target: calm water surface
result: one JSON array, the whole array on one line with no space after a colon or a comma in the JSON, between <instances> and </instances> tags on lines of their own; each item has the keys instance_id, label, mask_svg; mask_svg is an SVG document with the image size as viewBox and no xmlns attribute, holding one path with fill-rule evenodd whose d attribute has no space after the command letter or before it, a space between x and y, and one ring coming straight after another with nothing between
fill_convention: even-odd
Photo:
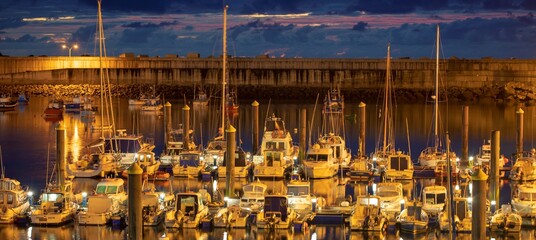
<instances>
[{"instance_id":1,"label":"calm water surface","mask_svg":"<svg viewBox=\"0 0 536 240\"><path fill-rule=\"evenodd\" d=\"M58 121L46 121L41 116L48 102L46 97L33 97L28 105L18 106L15 111L0 112L0 142L7 177L18 179L24 185L28 185L36 194L45 186L47 159L55 160L55 127ZM157 239L164 234L173 239L357 239L379 239L384 238L351 231L347 228L342 226L314 226L304 233L295 233L291 231L277 231L273 232L241 229L226 230L216 229L210 231L194 230L166 231L163 226L154 228L144 227L144 239ZM469 147L469 155L476 155L485 139L490 139L491 130L501 130L501 153L509 156L515 151L516 125L516 105L499 105L491 104L470 104ZM415 160L420 151L427 146L430 138L432 115L431 108L422 103L399 105L396 110L396 148L410 153ZM108 227L87 227L71 224L61 227L19 227L12 225L0 226L0 239L119 239L126 238L125 230L114 230ZM162 114L140 112L138 108L128 106L127 99L114 99L114 109L117 129L125 129L129 132L139 132L156 145L155 152L160 155L164 147L164 119ZM311 135L314 140L320 130L321 115L319 107L315 108L314 103L270 103L266 101L260 101L261 132L264 117L273 113L285 120L287 129L291 130L296 144L298 140L299 119L300 109L306 108L308 116L307 122L313 126ZM100 137L101 133L92 131L92 125L99 126L101 117L97 114L94 120L83 119L77 114L65 113L62 120L67 130L68 158L78 158L86 144ZM207 140L218 133L219 106L210 106L202 109L192 109L192 127L196 143L206 145ZM462 105L451 104L442 108L441 123L449 126L440 132L448 131L452 142L452 150L461 156L461 123ZM333 203L337 197L345 197L347 192L346 179L333 178L311 181L311 188L315 196L325 196L328 204ZM237 130L237 137L245 151L251 151L252 121L250 103L243 103L240 108L240 113L233 118L233 125ZM173 179L169 182L156 183L159 188L171 189L176 192L205 188L214 193L225 188L225 182L202 182L190 179ZM346 103L346 134L347 144L354 155L357 151L359 128L355 116L358 112L358 103ZM367 105L366 149L369 154L375 149L378 130L378 119L381 115L374 103ZM535 107L524 107L525 137L524 150L534 147L534 129ZM435 184L433 178L404 183L404 189L408 197L413 196L414 186L419 190L426 186ZM76 192L91 191L96 187L97 179L74 179L74 188ZM172 126L177 129L182 119L183 101L170 101L172 105ZM391 234L385 238L392 239L424 239L447 238L449 236L432 231L424 236L398 236ZM268 191L274 193L286 193L286 186L283 180L275 181L263 180L268 186ZM502 180L500 204L509 202L512 187L507 180ZM367 187L363 184L350 184L355 194L365 193ZM534 231L524 231L514 238L534 239ZM235 181L234 192L240 192L246 181ZM457 238L470 239L470 235L462 235ZM506 236L493 236L498 240Z\"/></svg>"}]
</instances>

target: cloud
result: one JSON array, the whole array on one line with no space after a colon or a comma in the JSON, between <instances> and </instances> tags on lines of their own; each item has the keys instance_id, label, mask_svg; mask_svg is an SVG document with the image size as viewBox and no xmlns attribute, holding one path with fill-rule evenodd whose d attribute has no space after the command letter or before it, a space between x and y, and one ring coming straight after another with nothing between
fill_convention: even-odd
<instances>
[{"instance_id":1,"label":"cloud","mask_svg":"<svg viewBox=\"0 0 536 240\"><path fill-rule=\"evenodd\" d=\"M164 0L153 0L149 1L143 0L129 0L127 3L123 0L104 0L101 4L103 10L110 11L133 12L163 13L165 13L167 8L172 5L172 1ZM92 6L97 7L97 0L78 0L79 2L88 6Z\"/></svg>"},{"instance_id":2,"label":"cloud","mask_svg":"<svg viewBox=\"0 0 536 240\"><path fill-rule=\"evenodd\" d=\"M366 22L361 21L359 22L355 25L352 28L352 30L360 31L364 31L367 30L369 24Z\"/></svg>"},{"instance_id":3,"label":"cloud","mask_svg":"<svg viewBox=\"0 0 536 240\"><path fill-rule=\"evenodd\" d=\"M0 18L0 29L5 29L16 28L27 25L28 24L24 22L19 18Z\"/></svg>"},{"instance_id":4,"label":"cloud","mask_svg":"<svg viewBox=\"0 0 536 240\"><path fill-rule=\"evenodd\" d=\"M172 22L161 22L158 24L153 23L149 23L135 22L121 25L122 27L129 28L157 28L176 25L178 24L178 21L174 21Z\"/></svg>"}]
</instances>

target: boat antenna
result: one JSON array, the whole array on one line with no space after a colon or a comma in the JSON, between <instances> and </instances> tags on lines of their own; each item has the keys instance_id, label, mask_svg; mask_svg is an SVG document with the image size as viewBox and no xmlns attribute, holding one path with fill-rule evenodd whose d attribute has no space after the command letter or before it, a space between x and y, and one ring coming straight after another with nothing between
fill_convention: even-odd
<instances>
[{"instance_id":1,"label":"boat antenna","mask_svg":"<svg viewBox=\"0 0 536 240\"><path fill-rule=\"evenodd\" d=\"M406 126L407 139L408 143L408 153L411 159L411 149L410 138L409 129L407 116L405 120Z\"/></svg>"},{"instance_id":2,"label":"boat antenna","mask_svg":"<svg viewBox=\"0 0 536 240\"><path fill-rule=\"evenodd\" d=\"M309 130L310 128L309 135L309 147L311 147L311 138L312 130L312 126L314 122L314 118L319 97L319 93L317 93L317 97L315 103L314 109L313 110L312 119L310 123Z\"/></svg>"},{"instance_id":3,"label":"boat antenna","mask_svg":"<svg viewBox=\"0 0 536 240\"><path fill-rule=\"evenodd\" d=\"M2 154L1 145L0 148L0 161L1 175L1 179L4 179L5 176L4 173L5 170L3 164Z\"/></svg>"},{"instance_id":4,"label":"boat antenna","mask_svg":"<svg viewBox=\"0 0 536 240\"><path fill-rule=\"evenodd\" d=\"M266 127L267 121L269 115L269 111L271 103L271 97L269 100L268 107L267 107L265 120L264 127L264 131L266 131Z\"/></svg>"}]
</instances>

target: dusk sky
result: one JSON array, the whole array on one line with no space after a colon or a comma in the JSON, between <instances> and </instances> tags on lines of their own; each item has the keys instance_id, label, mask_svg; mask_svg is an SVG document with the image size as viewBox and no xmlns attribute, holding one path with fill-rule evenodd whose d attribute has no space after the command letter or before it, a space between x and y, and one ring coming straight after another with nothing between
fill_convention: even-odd
<instances>
[{"instance_id":1,"label":"dusk sky","mask_svg":"<svg viewBox=\"0 0 536 240\"><path fill-rule=\"evenodd\" d=\"M102 7L108 56L115 56L125 52L155 56L170 54L185 55L190 52L200 53L202 57L221 55L222 47L223 5L229 5L228 20L228 54L234 56L252 56L267 54L274 57L365 58L385 58L387 42L392 43L392 57L433 58L435 49L435 28L438 23L441 30L441 58L452 57L478 59L482 57L536 59L536 0L277 0L103 0ZM1 0L0 5L0 54L12 56L44 55L53 56L64 56L69 53L60 47L64 44L78 44L81 48L73 51L73 55L98 55L98 47L95 37L97 18L97 0Z\"/></svg>"}]
</instances>

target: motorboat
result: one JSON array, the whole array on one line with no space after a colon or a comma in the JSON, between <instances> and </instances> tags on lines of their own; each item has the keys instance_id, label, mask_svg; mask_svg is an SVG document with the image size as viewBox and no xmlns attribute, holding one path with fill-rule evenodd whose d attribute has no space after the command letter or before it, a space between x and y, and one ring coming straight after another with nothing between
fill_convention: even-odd
<instances>
[{"instance_id":1,"label":"motorboat","mask_svg":"<svg viewBox=\"0 0 536 240\"><path fill-rule=\"evenodd\" d=\"M531 181L536 180L536 156L533 151L530 153L524 153L516 159L515 164L513 165L509 175L510 180L517 181Z\"/></svg>"},{"instance_id":2,"label":"motorboat","mask_svg":"<svg viewBox=\"0 0 536 240\"><path fill-rule=\"evenodd\" d=\"M204 160L204 156L202 152L198 150L191 150L189 151L183 151L179 153L179 161L174 165L172 169L173 173L173 176L180 177L192 177L197 178L200 174L200 172L204 169L206 165Z\"/></svg>"},{"instance_id":3,"label":"motorboat","mask_svg":"<svg viewBox=\"0 0 536 240\"><path fill-rule=\"evenodd\" d=\"M364 156L359 156L351 161L348 172L346 174L347 177L354 181L365 181L369 180L369 179L373 173L373 168L372 163L370 159Z\"/></svg>"},{"instance_id":4,"label":"motorboat","mask_svg":"<svg viewBox=\"0 0 536 240\"><path fill-rule=\"evenodd\" d=\"M439 215L439 214L443 212L446 204L447 198L447 191L446 187L442 186L426 186L422 191L422 209L427 213L428 213L430 218L437 220Z\"/></svg>"},{"instance_id":5,"label":"motorboat","mask_svg":"<svg viewBox=\"0 0 536 240\"><path fill-rule=\"evenodd\" d=\"M472 232L472 213L469 208L469 202L467 198L458 197L454 197L454 208L453 206L454 214L454 222L456 226L455 228L456 232ZM441 231L449 231L449 227L450 221L449 223L450 214L446 210L448 209L446 208L439 216L439 226Z\"/></svg>"},{"instance_id":6,"label":"motorboat","mask_svg":"<svg viewBox=\"0 0 536 240\"><path fill-rule=\"evenodd\" d=\"M233 177L238 178L245 178L249 176L250 174L250 169L252 168L252 164L250 158L250 153L246 153L242 148L238 148L235 152L235 163L233 168L233 170L234 168ZM225 157L224 156L224 161L219 165L217 170L218 178L226 178L227 164Z\"/></svg>"},{"instance_id":7,"label":"motorboat","mask_svg":"<svg viewBox=\"0 0 536 240\"><path fill-rule=\"evenodd\" d=\"M318 144L314 144L312 148L308 150L307 155L303 162L304 171L307 178L328 178L332 177L336 174L338 170L338 166L335 162L334 154L332 149L328 147L322 147Z\"/></svg>"},{"instance_id":8,"label":"motorboat","mask_svg":"<svg viewBox=\"0 0 536 240\"><path fill-rule=\"evenodd\" d=\"M62 185L48 184L47 188L42 193L40 197L39 204L31 211L30 215L31 225L61 225L74 220L79 206L75 203L75 199L72 190L72 183L69 181Z\"/></svg>"},{"instance_id":9,"label":"motorboat","mask_svg":"<svg viewBox=\"0 0 536 240\"><path fill-rule=\"evenodd\" d=\"M142 218L144 226L156 226L165 221L166 213L174 208L175 200L175 195L170 192L156 192L154 186L146 181L142 191Z\"/></svg>"},{"instance_id":10,"label":"motorboat","mask_svg":"<svg viewBox=\"0 0 536 240\"><path fill-rule=\"evenodd\" d=\"M30 99L29 96L28 96L24 93L20 93L18 98L17 101L20 104L24 105L28 104Z\"/></svg>"},{"instance_id":11,"label":"motorboat","mask_svg":"<svg viewBox=\"0 0 536 240\"><path fill-rule=\"evenodd\" d=\"M489 224L491 232L504 232L502 233L514 232L516 233L521 231L522 221L522 216L514 212L509 204L503 204L500 209L497 210L492 217Z\"/></svg>"},{"instance_id":12,"label":"motorboat","mask_svg":"<svg viewBox=\"0 0 536 240\"><path fill-rule=\"evenodd\" d=\"M144 103L141 106L141 110L144 111L160 111L163 107L163 105L159 97L155 97L155 98L146 99Z\"/></svg>"},{"instance_id":13,"label":"motorboat","mask_svg":"<svg viewBox=\"0 0 536 240\"><path fill-rule=\"evenodd\" d=\"M400 230L403 232L411 233L415 234L422 233L426 232L428 230L429 218L426 212L422 208L422 203L414 201L409 201L407 205L406 209L402 210L397 220L398 224L400 224Z\"/></svg>"},{"instance_id":14,"label":"motorboat","mask_svg":"<svg viewBox=\"0 0 536 240\"><path fill-rule=\"evenodd\" d=\"M124 180L120 178L107 178L101 180L97 185L95 192L91 195L89 195L85 201L87 206L82 208L77 214L77 222L81 225L104 225L110 223L113 216L121 216L126 210L126 202L128 197L124 187Z\"/></svg>"},{"instance_id":15,"label":"motorboat","mask_svg":"<svg viewBox=\"0 0 536 240\"><path fill-rule=\"evenodd\" d=\"M188 192L186 193L176 193L176 200L174 208L166 213L165 226L169 228L196 228L200 226L201 220L205 218L208 214L208 207L203 203L201 193Z\"/></svg>"},{"instance_id":16,"label":"motorboat","mask_svg":"<svg viewBox=\"0 0 536 240\"><path fill-rule=\"evenodd\" d=\"M292 226L293 222L296 218L296 213L293 209L289 207L288 202L288 197L285 195L267 195L265 197L263 210L257 214L257 218L256 222L257 228L262 229L288 229Z\"/></svg>"},{"instance_id":17,"label":"motorboat","mask_svg":"<svg viewBox=\"0 0 536 240\"><path fill-rule=\"evenodd\" d=\"M50 101L49 102L47 108L45 109L43 114L43 118L48 119L61 119L63 116L63 101L58 99L54 99Z\"/></svg>"},{"instance_id":18,"label":"motorboat","mask_svg":"<svg viewBox=\"0 0 536 240\"><path fill-rule=\"evenodd\" d=\"M243 194L240 201L240 207L249 210L254 213L258 212L262 210L264 206L264 202L267 188L267 185L257 180L243 186Z\"/></svg>"},{"instance_id":19,"label":"motorboat","mask_svg":"<svg viewBox=\"0 0 536 240\"><path fill-rule=\"evenodd\" d=\"M299 178L292 178L287 184L287 193L288 205L298 213L296 214L302 215L313 212L312 205L312 199L310 188L310 183Z\"/></svg>"},{"instance_id":20,"label":"motorboat","mask_svg":"<svg viewBox=\"0 0 536 240\"><path fill-rule=\"evenodd\" d=\"M285 126L285 122L280 118L272 114L265 122L265 126L259 153L252 157L255 165L254 176L257 177L272 177L281 178L290 171L294 163L298 156L299 148L293 144L292 136Z\"/></svg>"},{"instance_id":21,"label":"motorboat","mask_svg":"<svg viewBox=\"0 0 536 240\"><path fill-rule=\"evenodd\" d=\"M491 160L491 145L489 139L486 144L486 142L481 146L480 151L477 155L476 157L476 161L478 165L485 165L489 166L489 164ZM500 168L501 168L509 161L502 154L501 156L500 154L498 163Z\"/></svg>"},{"instance_id":22,"label":"motorboat","mask_svg":"<svg viewBox=\"0 0 536 240\"><path fill-rule=\"evenodd\" d=\"M385 178L392 180L408 180L413 179L414 170L412 161L409 155L405 154L400 151L397 151L393 154L389 154L387 158L387 167L385 170Z\"/></svg>"},{"instance_id":23,"label":"motorboat","mask_svg":"<svg viewBox=\"0 0 536 240\"><path fill-rule=\"evenodd\" d=\"M536 217L536 185L533 183L525 183L517 186L513 195L511 202L514 209L516 213L523 217L528 217L532 218Z\"/></svg>"},{"instance_id":24,"label":"motorboat","mask_svg":"<svg viewBox=\"0 0 536 240\"><path fill-rule=\"evenodd\" d=\"M12 98L4 95L3 94L0 98L0 111L5 110L3 111L10 110L14 110L14 108L18 105L18 101L11 99Z\"/></svg>"},{"instance_id":25,"label":"motorboat","mask_svg":"<svg viewBox=\"0 0 536 240\"><path fill-rule=\"evenodd\" d=\"M249 226L248 218L249 218L252 212L237 205L232 205L228 207L220 208L218 212L214 215L213 219L213 223L214 227L223 228L245 228Z\"/></svg>"},{"instance_id":26,"label":"motorboat","mask_svg":"<svg viewBox=\"0 0 536 240\"><path fill-rule=\"evenodd\" d=\"M387 233L388 221L387 216L382 211L380 207L380 201L379 197L375 196L359 196L356 200L355 208L352 214L349 219L350 228L354 231L370 231L379 232L383 234Z\"/></svg>"},{"instance_id":27,"label":"motorboat","mask_svg":"<svg viewBox=\"0 0 536 240\"><path fill-rule=\"evenodd\" d=\"M396 182L383 182L377 184L375 195L379 197L380 202L380 206L386 214L390 220L395 220L396 218L402 210L402 207L406 200L404 196L403 187L402 183Z\"/></svg>"}]
</instances>

